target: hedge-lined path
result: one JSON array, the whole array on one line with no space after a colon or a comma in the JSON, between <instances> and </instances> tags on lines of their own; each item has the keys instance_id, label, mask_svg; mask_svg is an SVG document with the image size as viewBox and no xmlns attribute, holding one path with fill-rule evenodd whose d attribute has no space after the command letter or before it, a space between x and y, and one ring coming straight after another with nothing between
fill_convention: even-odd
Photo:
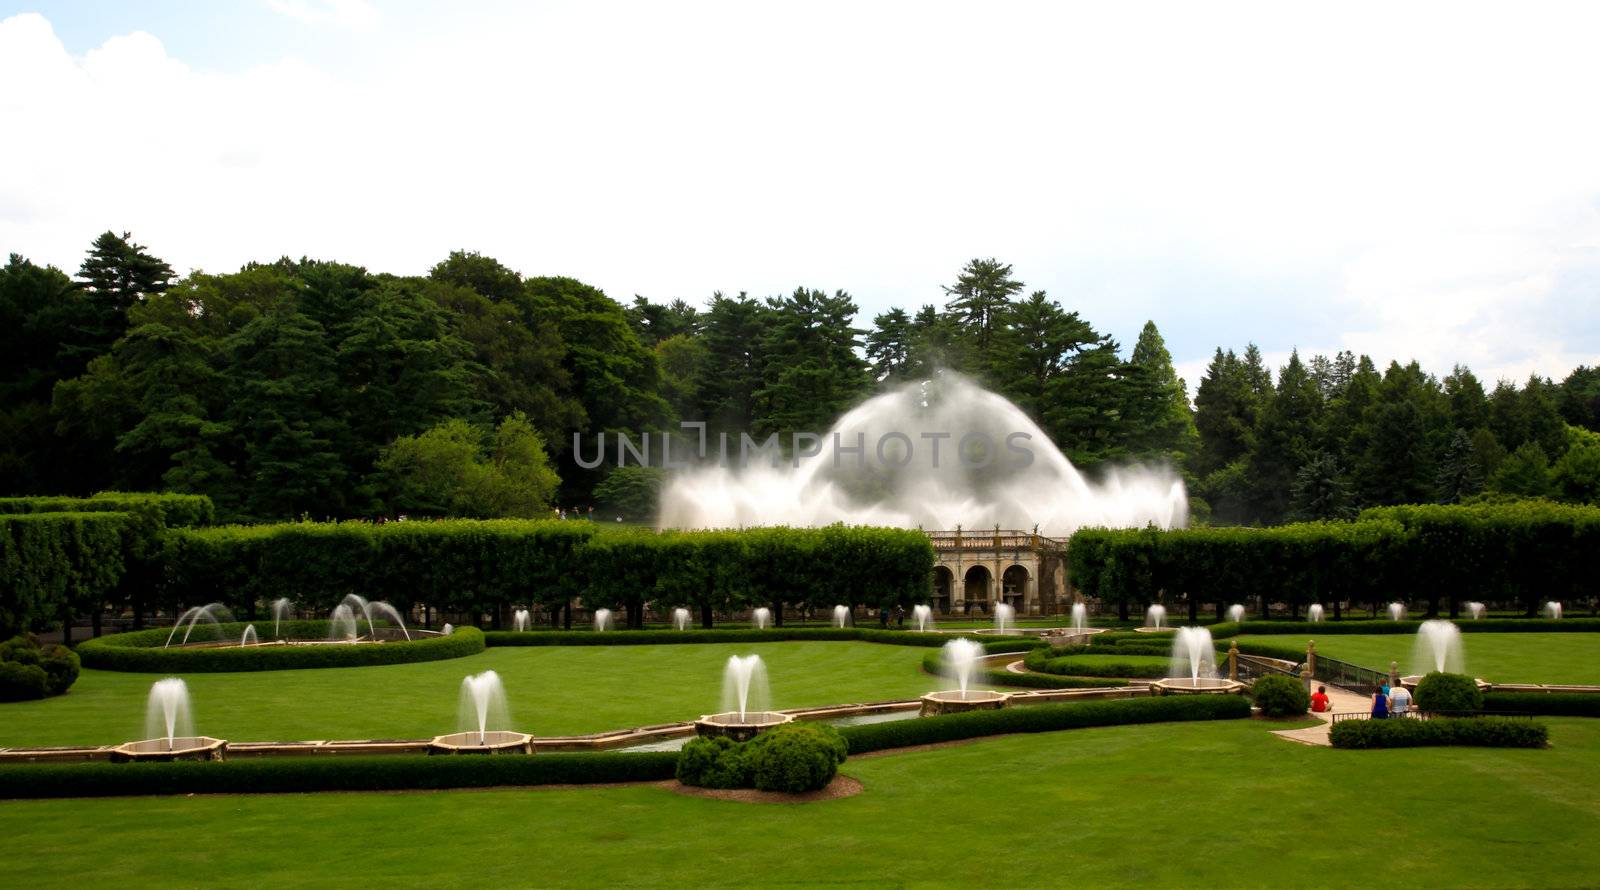
<instances>
[{"instance_id":1,"label":"hedge-lined path","mask_svg":"<svg viewBox=\"0 0 1600 890\"><path fill-rule=\"evenodd\" d=\"M1331 747L1330 735L1333 713L1365 712L1370 709L1371 701L1365 696L1336 686L1325 684L1317 684L1326 686L1329 699L1329 710L1324 712L1311 712L1311 716L1316 717L1320 722L1316 726L1291 730L1275 730L1273 734L1285 739L1307 745L1327 747Z\"/></svg>"}]
</instances>

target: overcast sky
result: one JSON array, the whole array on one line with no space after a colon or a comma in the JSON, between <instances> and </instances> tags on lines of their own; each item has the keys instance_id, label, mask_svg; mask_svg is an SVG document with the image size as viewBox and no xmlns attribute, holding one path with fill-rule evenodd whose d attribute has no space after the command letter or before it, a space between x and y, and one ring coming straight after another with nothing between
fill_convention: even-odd
<instances>
[{"instance_id":1,"label":"overcast sky","mask_svg":"<svg viewBox=\"0 0 1600 890\"><path fill-rule=\"evenodd\" d=\"M849 290L862 308L861 327L885 308L936 302L966 259L992 255L1129 346L1145 319L1155 319L1192 388L1214 347L1257 342L1276 365L1289 354L1352 349L1380 360L1416 358L1437 374L1465 362L1489 381L1600 363L1600 113L1599 4L1453 4L985 3L395 3L354 1L0 3L0 249L74 271L96 233L125 229L180 270L230 271L249 260L302 255L418 274L456 248L479 250L526 274L571 274L618 298L703 300L716 290L771 295L802 286Z\"/></svg>"}]
</instances>

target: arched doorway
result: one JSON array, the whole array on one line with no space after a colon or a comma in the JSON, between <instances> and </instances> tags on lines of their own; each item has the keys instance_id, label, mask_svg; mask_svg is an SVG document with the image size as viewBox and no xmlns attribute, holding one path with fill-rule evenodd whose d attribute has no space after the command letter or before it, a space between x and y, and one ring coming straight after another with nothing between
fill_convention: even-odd
<instances>
[{"instance_id":1,"label":"arched doorway","mask_svg":"<svg viewBox=\"0 0 1600 890\"><path fill-rule=\"evenodd\" d=\"M954 581L953 573L948 567L940 565L934 568L931 606L937 613L946 614L950 611L951 597Z\"/></svg>"},{"instance_id":2,"label":"arched doorway","mask_svg":"<svg viewBox=\"0 0 1600 890\"><path fill-rule=\"evenodd\" d=\"M980 565L971 567L966 573L964 580L964 591L965 609L967 613L977 610L987 614L990 608L991 592L991 574L986 567Z\"/></svg>"},{"instance_id":3,"label":"arched doorway","mask_svg":"<svg viewBox=\"0 0 1600 890\"><path fill-rule=\"evenodd\" d=\"M1004 602L1012 606L1020 612L1024 610L1029 578L1029 571L1021 565L1012 565L1004 571L1002 578L1002 588L1001 595Z\"/></svg>"}]
</instances>

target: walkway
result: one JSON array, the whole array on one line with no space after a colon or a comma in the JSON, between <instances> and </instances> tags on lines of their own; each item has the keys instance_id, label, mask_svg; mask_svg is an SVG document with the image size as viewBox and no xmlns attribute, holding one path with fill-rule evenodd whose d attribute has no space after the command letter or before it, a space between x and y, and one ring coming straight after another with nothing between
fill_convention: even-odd
<instances>
[{"instance_id":1,"label":"walkway","mask_svg":"<svg viewBox=\"0 0 1600 890\"><path fill-rule=\"evenodd\" d=\"M1364 712L1370 709L1371 703L1367 697L1342 688L1326 684L1318 684L1327 686L1327 693L1330 699L1329 711L1310 715L1319 719L1319 724L1308 728L1289 730L1276 730L1273 734L1285 739L1307 745L1331 747L1330 732L1333 713Z\"/></svg>"}]
</instances>

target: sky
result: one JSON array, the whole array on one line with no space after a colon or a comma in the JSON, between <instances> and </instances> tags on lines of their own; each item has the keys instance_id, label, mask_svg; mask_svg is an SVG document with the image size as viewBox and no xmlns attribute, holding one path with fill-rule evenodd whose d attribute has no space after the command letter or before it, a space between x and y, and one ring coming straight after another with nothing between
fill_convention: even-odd
<instances>
[{"instance_id":1,"label":"sky","mask_svg":"<svg viewBox=\"0 0 1600 890\"><path fill-rule=\"evenodd\" d=\"M1461 362L1489 382L1600 364L1600 116L1594 113L1600 4L987 3L389 3L376 0L0 3L0 250L75 271L95 234L125 230L180 271L224 271L284 255L339 260L399 274L421 274L456 248L481 251L528 275L573 275L619 299L704 301L716 290L776 296L801 286L848 291L862 308L858 327L888 308L938 303L966 260L992 256L1129 348L1147 318L1158 325L1192 393L1214 349L1258 344L1275 367L1289 356L1350 349L1380 361L1415 359L1439 375Z\"/></svg>"}]
</instances>

